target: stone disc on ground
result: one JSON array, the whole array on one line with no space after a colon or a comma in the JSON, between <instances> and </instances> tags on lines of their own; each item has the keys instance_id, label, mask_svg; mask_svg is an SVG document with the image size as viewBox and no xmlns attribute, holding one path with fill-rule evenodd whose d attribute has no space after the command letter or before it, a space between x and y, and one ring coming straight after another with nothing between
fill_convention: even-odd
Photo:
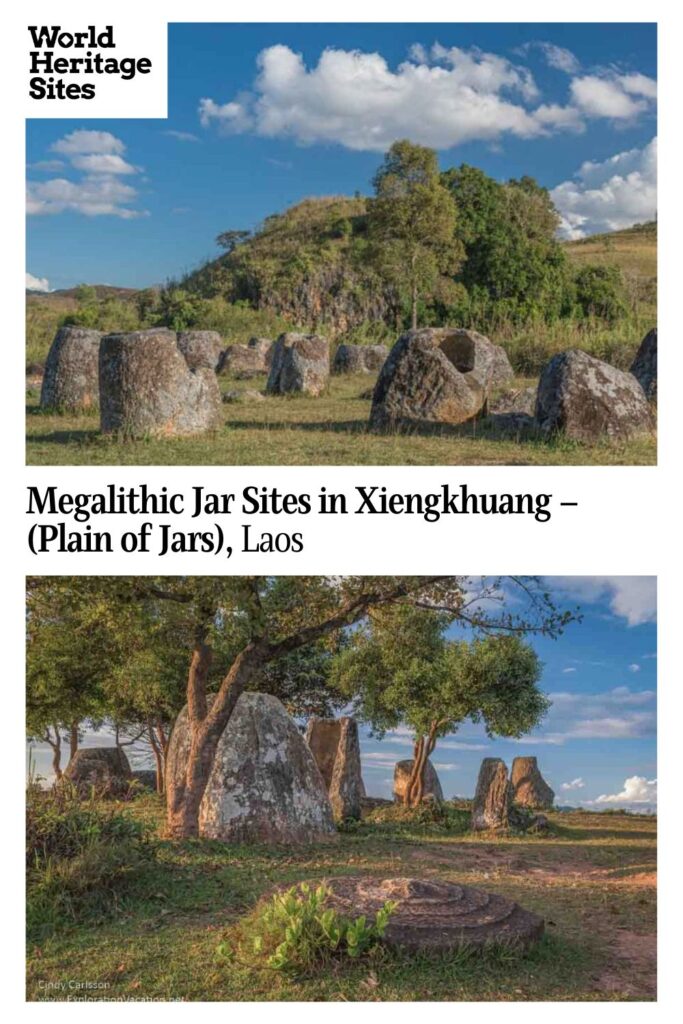
<instances>
[{"instance_id":1,"label":"stone disc on ground","mask_svg":"<svg viewBox=\"0 0 683 1024\"><path fill-rule=\"evenodd\" d=\"M464 947L475 948L489 947L493 945L527 947L542 937L544 930L544 920L506 897L467 886L434 880L405 877L382 879L351 875L334 878L325 883L330 892L326 906L351 919L365 915L370 922L387 901L395 901L398 905L391 916L382 941L385 945L413 952L450 952ZM314 887L321 883L310 881L309 886Z\"/></svg>"},{"instance_id":2,"label":"stone disc on ground","mask_svg":"<svg viewBox=\"0 0 683 1024\"><path fill-rule=\"evenodd\" d=\"M578 441L593 442L603 437L625 440L652 427L652 416L643 388L632 374L620 370L579 350L570 350L554 356L544 368L539 381L535 415L541 430L545 435L561 434Z\"/></svg>"},{"instance_id":3,"label":"stone disc on ground","mask_svg":"<svg viewBox=\"0 0 683 1024\"><path fill-rule=\"evenodd\" d=\"M331 806L323 779L307 743L279 700L273 696L261 693L244 693L240 697L218 742L213 764L201 804L199 816L199 833L202 837L237 843L253 842L302 844L324 840L336 834Z\"/></svg>"},{"instance_id":4,"label":"stone disc on ground","mask_svg":"<svg viewBox=\"0 0 683 1024\"><path fill-rule=\"evenodd\" d=\"M460 332L447 328L425 328L404 332L395 344L382 368L374 391L369 425L376 429L407 428L443 424L457 425L473 418L482 410L487 387L479 375L473 371L461 372L454 361L461 345Z\"/></svg>"},{"instance_id":5,"label":"stone disc on ground","mask_svg":"<svg viewBox=\"0 0 683 1024\"><path fill-rule=\"evenodd\" d=\"M99 351L102 332L69 325L65 325L58 330L50 348L45 367L41 388L40 405L42 409L61 409L67 411L81 411L96 407L99 403Z\"/></svg>"},{"instance_id":6,"label":"stone disc on ground","mask_svg":"<svg viewBox=\"0 0 683 1024\"><path fill-rule=\"evenodd\" d=\"M178 346L175 333L163 328L137 332L106 335L101 341L99 363L101 428L103 433L117 433L125 437L167 437L197 434L219 427L221 420L221 394L215 373L206 367L191 370Z\"/></svg>"}]
</instances>

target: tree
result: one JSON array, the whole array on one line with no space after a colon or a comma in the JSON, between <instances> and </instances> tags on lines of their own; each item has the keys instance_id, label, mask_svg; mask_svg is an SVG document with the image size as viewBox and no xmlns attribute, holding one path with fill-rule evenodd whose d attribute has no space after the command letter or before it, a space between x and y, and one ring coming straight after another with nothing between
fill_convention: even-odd
<instances>
[{"instance_id":1,"label":"tree","mask_svg":"<svg viewBox=\"0 0 683 1024\"><path fill-rule=\"evenodd\" d=\"M411 327L417 328L419 299L433 295L447 275L455 274L461 261L463 248L455 233L456 221L456 205L448 189L441 181L436 152L403 139L394 143L386 156L373 181L375 196L368 201L368 231L375 244L375 258L385 277L399 289L408 293L411 313Z\"/></svg>"},{"instance_id":2,"label":"tree","mask_svg":"<svg viewBox=\"0 0 683 1024\"><path fill-rule=\"evenodd\" d=\"M380 735L404 722L414 733L413 765L405 795L406 805L417 806L423 798L426 765L440 737L455 732L464 720L483 721L489 735L520 736L536 725L550 704L537 686L542 668L532 647L525 643L519 633L477 636L470 641L447 639L446 631L455 620L453 614L402 605L374 608L363 625L354 632L350 645L336 660L336 676L340 687L350 697L356 694L357 712Z\"/></svg>"},{"instance_id":3,"label":"tree","mask_svg":"<svg viewBox=\"0 0 683 1024\"><path fill-rule=\"evenodd\" d=\"M251 233L249 230L227 230L219 234L216 238L216 244L225 250L229 254L240 244L250 237Z\"/></svg>"},{"instance_id":4,"label":"tree","mask_svg":"<svg viewBox=\"0 0 683 1024\"><path fill-rule=\"evenodd\" d=\"M497 182L479 169L464 164L444 172L442 179L454 199L457 209L456 233L464 248L465 257L459 277L475 307L475 315L498 310L524 319L539 313L550 319L569 312L571 294L570 269L565 253L556 237L559 217L548 192L528 176L505 183ZM483 300L489 304L489 310L478 310Z\"/></svg>"},{"instance_id":5,"label":"tree","mask_svg":"<svg viewBox=\"0 0 683 1024\"><path fill-rule=\"evenodd\" d=\"M83 597L90 594L108 602L111 616L138 604L154 607L157 615L172 615L178 635L186 638L186 693L190 731L190 749L184 776L166 784L167 827L171 836L196 836L199 810L219 740L243 691L263 686L271 669L296 653L327 643L335 651L342 635L377 607L406 604L445 613L482 631L525 632L536 628L556 636L574 616L558 609L536 581L511 579L509 585L519 591L523 601L515 612L496 605L501 592L500 580L485 580L475 591L483 603L476 603L474 583L467 577L440 576L426 577L227 577L76 577L68 581ZM41 586L39 577L29 585ZM213 702L206 698L213 691Z\"/></svg>"}]
</instances>

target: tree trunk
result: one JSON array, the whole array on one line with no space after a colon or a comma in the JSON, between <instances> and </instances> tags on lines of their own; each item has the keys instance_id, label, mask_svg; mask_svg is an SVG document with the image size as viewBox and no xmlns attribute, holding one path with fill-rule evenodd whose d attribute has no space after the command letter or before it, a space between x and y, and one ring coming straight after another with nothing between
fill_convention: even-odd
<instances>
[{"instance_id":1,"label":"tree trunk","mask_svg":"<svg viewBox=\"0 0 683 1024\"><path fill-rule=\"evenodd\" d=\"M417 329L418 286L416 270L417 254L414 252L411 258L411 269L412 273L411 288L411 325L412 329Z\"/></svg>"},{"instance_id":2,"label":"tree trunk","mask_svg":"<svg viewBox=\"0 0 683 1024\"><path fill-rule=\"evenodd\" d=\"M55 725L53 727L55 739L53 740L50 736L49 729L46 728L45 739L52 749L52 769L56 779L58 780L62 778L61 759L61 736L59 731L59 727Z\"/></svg>"},{"instance_id":3,"label":"tree trunk","mask_svg":"<svg viewBox=\"0 0 683 1024\"><path fill-rule=\"evenodd\" d=\"M78 749L79 743L79 737L78 730L79 722L71 722L69 734L69 754L72 759Z\"/></svg>"},{"instance_id":4,"label":"tree trunk","mask_svg":"<svg viewBox=\"0 0 683 1024\"><path fill-rule=\"evenodd\" d=\"M404 803L413 808L419 806L423 799L424 793L426 763L435 748L438 722L431 722L428 734L417 739L414 748L413 764L404 799Z\"/></svg>"},{"instance_id":5,"label":"tree trunk","mask_svg":"<svg viewBox=\"0 0 683 1024\"><path fill-rule=\"evenodd\" d=\"M229 720L238 698L246 688L255 671L266 659L264 646L251 642L235 659L220 688L210 712L207 713L206 696L206 679L210 665L212 652L209 646L201 642L194 650L188 680L188 711L191 729L191 741L185 777L179 784L169 775L166 781L167 813L167 831L173 837L192 837L198 834L199 808L211 770L218 742Z\"/></svg>"},{"instance_id":6,"label":"tree trunk","mask_svg":"<svg viewBox=\"0 0 683 1024\"><path fill-rule=\"evenodd\" d=\"M147 725L148 738L154 755L156 768L156 789L157 793L163 793L164 777L164 758L152 723L149 719Z\"/></svg>"}]
</instances>

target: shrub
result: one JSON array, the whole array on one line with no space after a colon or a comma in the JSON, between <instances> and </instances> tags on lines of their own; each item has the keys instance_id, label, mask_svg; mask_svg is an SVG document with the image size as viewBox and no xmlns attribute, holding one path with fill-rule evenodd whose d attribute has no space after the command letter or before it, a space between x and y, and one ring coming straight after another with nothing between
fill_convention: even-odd
<instances>
[{"instance_id":1,"label":"shrub","mask_svg":"<svg viewBox=\"0 0 683 1024\"><path fill-rule=\"evenodd\" d=\"M620 268L615 265L608 265L587 264L578 271L575 278L576 300L584 317L596 317L611 323L624 317L627 311L623 278Z\"/></svg>"},{"instance_id":2,"label":"shrub","mask_svg":"<svg viewBox=\"0 0 683 1024\"><path fill-rule=\"evenodd\" d=\"M27 867L27 925L29 938L41 938L70 922L107 916L116 910L125 884L154 857L155 849L149 841L146 826L113 807L103 807L92 802L81 803L72 787L62 784L50 793L29 786L27 797L26 859Z\"/></svg>"},{"instance_id":3,"label":"shrub","mask_svg":"<svg viewBox=\"0 0 683 1024\"><path fill-rule=\"evenodd\" d=\"M363 915L353 920L345 918L328 905L329 889L323 884L312 890L307 884L303 883L282 893L275 893L263 907L259 908L245 927L236 952L226 941L217 947L218 956L230 960L237 954L257 965L263 961L268 968L285 971L297 971L308 970L334 957L349 957L355 959L372 954L377 948L397 904L389 900L377 911L374 921L370 921Z\"/></svg>"}]
</instances>

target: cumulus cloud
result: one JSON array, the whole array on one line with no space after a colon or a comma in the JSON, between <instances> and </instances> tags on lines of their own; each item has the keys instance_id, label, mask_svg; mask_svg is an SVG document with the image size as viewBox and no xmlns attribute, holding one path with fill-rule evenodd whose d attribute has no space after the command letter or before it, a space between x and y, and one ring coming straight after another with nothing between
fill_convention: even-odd
<instances>
[{"instance_id":1,"label":"cumulus cloud","mask_svg":"<svg viewBox=\"0 0 683 1024\"><path fill-rule=\"evenodd\" d=\"M584 162L573 180L563 182L550 192L561 217L561 234L568 239L577 239L596 233L620 229L654 219L656 215L657 187L657 141L655 137L646 147L619 153L603 162Z\"/></svg>"},{"instance_id":2,"label":"cumulus cloud","mask_svg":"<svg viewBox=\"0 0 683 1024\"><path fill-rule=\"evenodd\" d=\"M637 663L632 663L628 665L628 670L633 673L637 673L641 670L641 666Z\"/></svg>"},{"instance_id":3,"label":"cumulus cloud","mask_svg":"<svg viewBox=\"0 0 683 1024\"><path fill-rule=\"evenodd\" d=\"M47 278L38 278L27 272L26 275L26 289L43 292L50 292L49 282Z\"/></svg>"},{"instance_id":4,"label":"cumulus cloud","mask_svg":"<svg viewBox=\"0 0 683 1024\"><path fill-rule=\"evenodd\" d=\"M657 801L657 779L648 780L644 777L635 775L625 780L623 789L620 793L608 795L604 794L597 797L595 801L588 801L589 803L618 805L628 809L644 809L648 807L656 807Z\"/></svg>"},{"instance_id":5,"label":"cumulus cloud","mask_svg":"<svg viewBox=\"0 0 683 1024\"><path fill-rule=\"evenodd\" d=\"M530 69L503 56L473 48L413 45L406 60L393 69L380 53L326 48L315 63L307 67L301 54L279 43L260 52L253 85L224 102L207 96L199 101L198 116L203 127L215 126L225 134L251 132L266 137L289 138L302 144L335 143L353 150L382 151L402 137L443 150L474 139L494 143L507 133L525 140L561 131L582 132L586 118L605 117L617 122L631 120L653 108L657 83L638 72L619 74L611 70L583 75L577 57L565 48L543 40L523 45L516 53L523 55L539 50L547 64L571 77L566 103L539 103L540 93Z\"/></svg>"},{"instance_id":6,"label":"cumulus cloud","mask_svg":"<svg viewBox=\"0 0 683 1024\"><path fill-rule=\"evenodd\" d=\"M614 615L624 619L630 627L656 621L657 608L656 603L656 577L648 576L567 576L565 577L550 577L549 582L568 597L581 601L593 602L606 601Z\"/></svg>"},{"instance_id":7,"label":"cumulus cloud","mask_svg":"<svg viewBox=\"0 0 683 1024\"><path fill-rule=\"evenodd\" d=\"M264 49L257 58L258 71L252 92L243 92L224 104L205 97L199 103L200 122L205 128L213 124L226 133L252 131L262 136L292 138L301 143L330 142L355 150L385 151L397 138L407 137L426 145L444 149L474 139L492 141L507 133L526 139L548 133L551 128L576 127L577 116L553 106L541 106L537 113L530 106L539 96L531 71L495 54L434 44L429 50L419 45L411 47L410 57L393 71L381 54L331 49L324 50L315 66L306 67L302 55L281 44Z\"/></svg>"},{"instance_id":8,"label":"cumulus cloud","mask_svg":"<svg viewBox=\"0 0 683 1024\"><path fill-rule=\"evenodd\" d=\"M131 205L137 198L137 190L112 177L86 177L76 183L63 178L55 179L40 183L28 183L26 206L29 215L54 214L71 211L88 216L111 215L124 219L133 219L144 215L144 211L134 209Z\"/></svg>"},{"instance_id":9,"label":"cumulus cloud","mask_svg":"<svg viewBox=\"0 0 683 1024\"><path fill-rule=\"evenodd\" d=\"M68 134L51 145L50 149L55 152L70 156L81 154L122 154L125 150L125 144L109 132L104 132L88 130L78 130Z\"/></svg>"},{"instance_id":10,"label":"cumulus cloud","mask_svg":"<svg viewBox=\"0 0 683 1024\"><path fill-rule=\"evenodd\" d=\"M560 788L564 791L573 791L581 789L585 787L585 781L580 777L578 777L573 780L569 782L562 783Z\"/></svg>"},{"instance_id":11,"label":"cumulus cloud","mask_svg":"<svg viewBox=\"0 0 683 1024\"><path fill-rule=\"evenodd\" d=\"M28 214L37 215L57 214L67 211L77 212L86 216L112 215L127 220L146 215L146 211L135 208L139 193L132 185L122 182L119 178L137 174L141 169L126 161L122 155L125 151L125 144L109 132L77 130L54 142L50 149L66 157L71 171L79 173L76 180L62 176L43 181L28 181L26 205Z\"/></svg>"},{"instance_id":12,"label":"cumulus cloud","mask_svg":"<svg viewBox=\"0 0 683 1024\"><path fill-rule=\"evenodd\" d=\"M73 167L91 174L100 174L127 175L136 173L137 168L127 162L120 156L116 154L84 154L74 156L71 162Z\"/></svg>"}]
</instances>

